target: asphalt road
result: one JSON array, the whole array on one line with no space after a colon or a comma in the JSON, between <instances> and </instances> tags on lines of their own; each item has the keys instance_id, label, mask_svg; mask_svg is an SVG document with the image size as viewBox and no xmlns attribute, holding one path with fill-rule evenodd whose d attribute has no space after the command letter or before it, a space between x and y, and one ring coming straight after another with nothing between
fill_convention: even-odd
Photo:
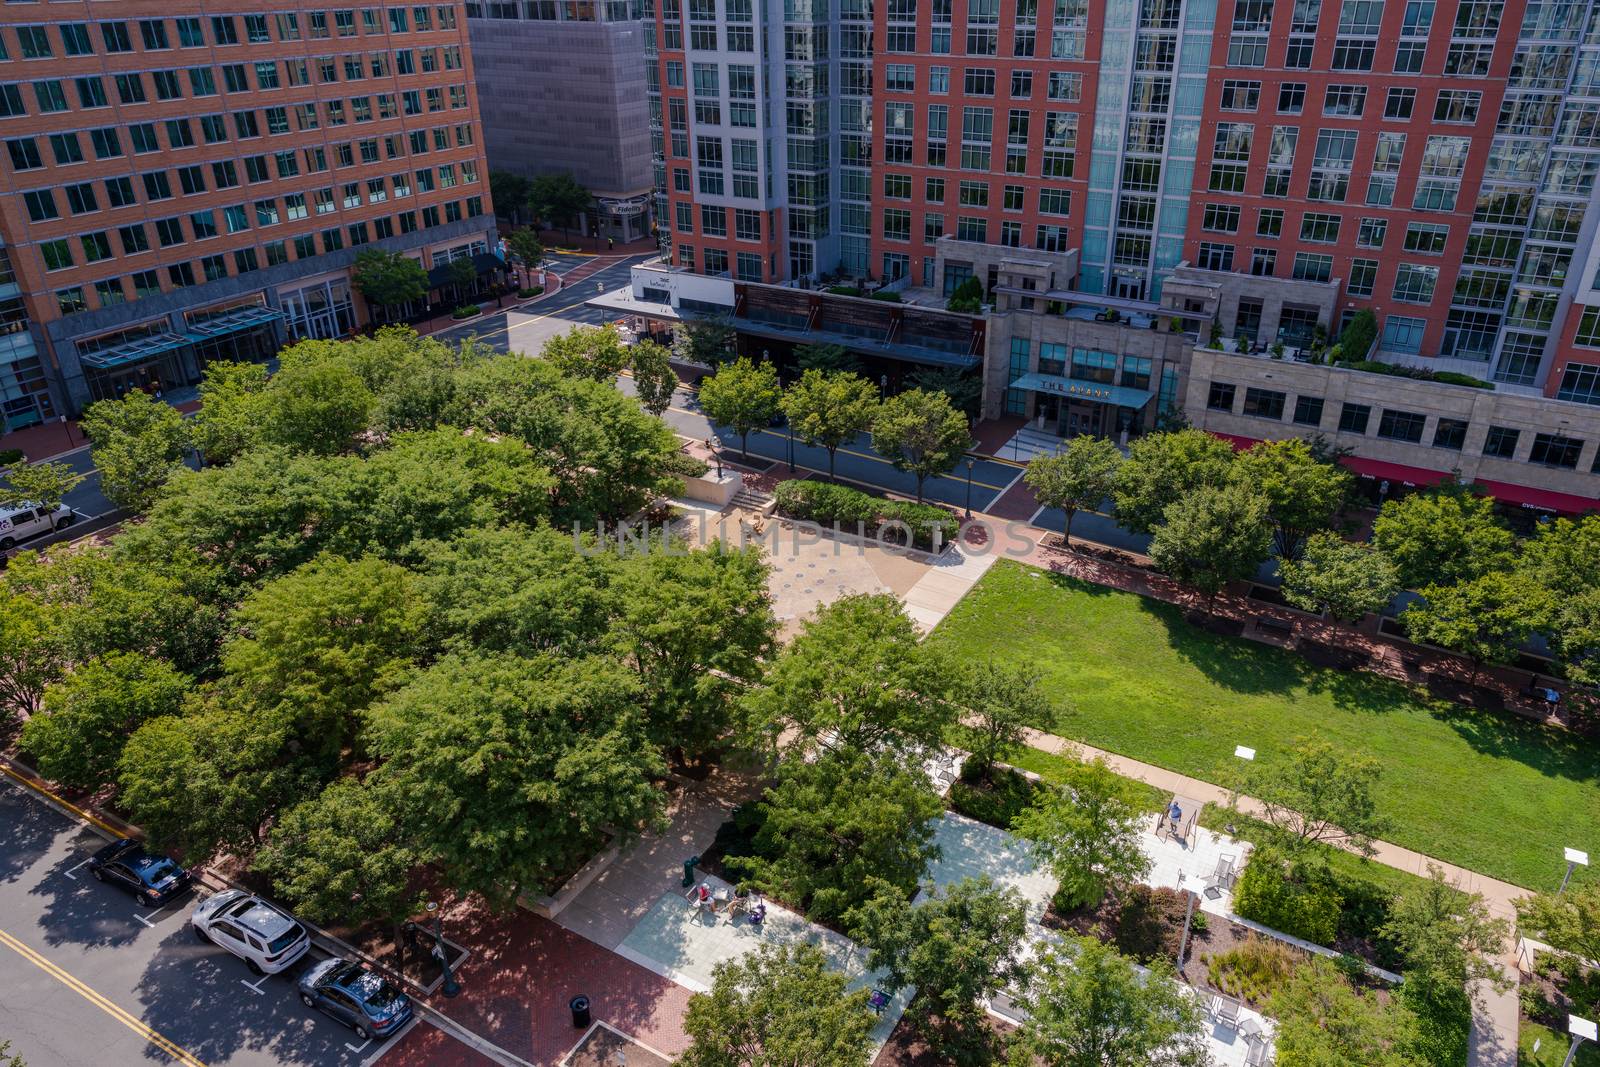
<instances>
[{"instance_id":1,"label":"asphalt road","mask_svg":"<svg viewBox=\"0 0 1600 1067\"><path fill-rule=\"evenodd\" d=\"M197 897L192 893L155 912L138 907L128 894L96 882L81 865L107 838L63 814L8 778L0 782L0 951L0 1035L30 1067L94 1067L148 1062L193 1067L295 1065L358 1067L380 1055L385 1046L359 1043L348 1029L298 1003L289 974L256 979L241 960L195 939L187 920ZM291 973L310 965L310 954Z\"/></svg>"}]
</instances>

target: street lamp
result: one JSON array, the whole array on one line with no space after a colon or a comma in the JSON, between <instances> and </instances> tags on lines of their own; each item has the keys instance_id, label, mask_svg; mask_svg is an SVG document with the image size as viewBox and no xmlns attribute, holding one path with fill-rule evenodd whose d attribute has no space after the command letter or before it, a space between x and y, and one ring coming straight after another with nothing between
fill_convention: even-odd
<instances>
[{"instance_id":1,"label":"street lamp","mask_svg":"<svg viewBox=\"0 0 1600 1067\"><path fill-rule=\"evenodd\" d=\"M886 398L889 379L887 374L883 374L880 378L880 399Z\"/></svg>"},{"instance_id":2,"label":"street lamp","mask_svg":"<svg viewBox=\"0 0 1600 1067\"><path fill-rule=\"evenodd\" d=\"M972 516L971 505L972 479L975 462L974 458L968 457L965 462L967 474L965 517L970 520Z\"/></svg>"},{"instance_id":3,"label":"street lamp","mask_svg":"<svg viewBox=\"0 0 1600 1067\"><path fill-rule=\"evenodd\" d=\"M426 905L426 911L432 918L435 943L433 954L443 970L443 982L440 992L449 999L458 995L461 989L459 984L454 978L448 959L448 954L442 932L442 918L437 901L429 901Z\"/></svg>"},{"instance_id":4,"label":"street lamp","mask_svg":"<svg viewBox=\"0 0 1600 1067\"><path fill-rule=\"evenodd\" d=\"M1587 852L1568 847L1564 849L1564 858L1568 864L1557 895L1561 894L1567 886L1576 866L1587 866L1589 862ZM1592 1029L1594 1024L1590 1024Z\"/></svg>"},{"instance_id":5,"label":"street lamp","mask_svg":"<svg viewBox=\"0 0 1600 1067\"><path fill-rule=\"evenodd\" d=\"M792 424L786 417L785 422L785 426L787 442L787 455L788 467L791 474L795 472L796 468L794 454L794 441Z\"/></svg>"},{"instance_id":6,"label":"street lamp","mask_svg":"<svg viewBox=\"0 0 1600 1067\"><path fill-rule=\"evenodd\" d=\"M1561 1067L1569 1067L1573 1062L1580 1044L1585 1040L1597 1041L1597 1025L1595 1021L1569 1015L1569 1032L1572 1036L1572 1043Z\"/></svg>"}]
</instances>

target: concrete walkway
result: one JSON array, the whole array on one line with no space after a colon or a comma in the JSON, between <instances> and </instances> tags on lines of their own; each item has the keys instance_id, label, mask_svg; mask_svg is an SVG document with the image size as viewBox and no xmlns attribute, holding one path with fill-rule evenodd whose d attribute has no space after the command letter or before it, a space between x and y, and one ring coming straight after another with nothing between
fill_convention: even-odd
<instances>
[{"instance_id":1,"label":"concrete walkway","mask_svg":"<svg viewBox=\"0 0 1600 1067\"><path fill-rule=\"evenodd\" d=\"M1474 1006L1467 1067L1516 1067L1519 1026L1518 975L1513 948L1508 945L1506 955L1499 961L1510 985L1504 993L1485 982L1473 986ZM1206 802L1227 805L1232 798L1229 791L1217 785L1030 728L1024 740L1038 750L1088 760L1099 758L1119 774L1145 782L1159 789ZM1387 842L1374 841L1373 861L1426 878L1429 865L1439 868L1450 882L1465 892L1481 894L1489 913L1515 922L1512 900L1529 894L1527 890ZM1240 795L1237 805L1246 814L1260 815L1265 807L1255 798Z\"/></svg>"}]
</instances>

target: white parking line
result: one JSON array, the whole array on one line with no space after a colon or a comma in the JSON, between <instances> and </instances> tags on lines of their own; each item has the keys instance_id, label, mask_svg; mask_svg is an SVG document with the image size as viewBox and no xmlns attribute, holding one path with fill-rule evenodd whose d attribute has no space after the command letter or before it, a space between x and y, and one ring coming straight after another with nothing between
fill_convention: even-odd
<instances>
[{"instance_id":1,"label":"white parking line","mask_svg":"<svg viewBox=\"0 0 1600 1067\"><path fill-rule=\"evenodd\" d=\"M74 881L78 880L74 872L87 864L90 860L86 859L63 873L69 879Z\"/></svg>"},{"instance_id":2,"label":"white parking line","mask_svg":"<svg viewBox=\"0 0 1600 1067\"><path fill-rule=\"evenodd\" d=\"M399 1044L406 1034L420 1023L420 1015L415 1015L396 1033L360 1063L359 1067L371 1067L375 1064L391 1049ZM346 1048L351 1047L347 1043Z\"/></svg>"},{"instance_id":3,"label":"white parking line","mask_svg":"<svg viewBox=\"0 0 1600 1067\"><path fill-rule=\"evenodd\" d=\"M176 895L165 903L147 914L135 914L135 918L149 928L155 928L155 924L150 920L189 895L187 891Z\"/></svg>"},{"instance_id":4,"label":"white parking line","mask_svg":"<svg viewBox=\"0 0 1600 1067\"><path fill-rule=\"evenodd\" d=\"M362 1053L367 1047L371 1045L373 1039L369 1037L358 1046L352 1044L348 1042L345 1043L344 1047L353 1053L358 1054Z\"/></svg>"},{"instance_id":5,"label":"white parking line","mask_svg":"<svg viewBox=\"0 0 1600 1067\"><path fill-rule=\"evenodd\" d=\"M240 978L240 983L251 990L258 995L265 996L265 991L259 987L271 976L263 975L254 985Z\"/></svg>"}]
</instances>

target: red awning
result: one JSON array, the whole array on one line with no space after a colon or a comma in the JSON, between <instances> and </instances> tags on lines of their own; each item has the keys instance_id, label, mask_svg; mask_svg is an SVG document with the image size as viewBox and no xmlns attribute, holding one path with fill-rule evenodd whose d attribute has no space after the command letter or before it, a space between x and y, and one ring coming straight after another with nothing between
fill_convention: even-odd
<instances>
[{"instance_id":1,"label":"red awning","mask_svg":"<svg viewBox=\"0 0 1600 1067\"><path fill-rule=\"evenodd\" d=\"M1430 487L1453 478L1452 474L1356 456L1345 456L1339 461L1362 477L1380 481L1386 481L1410 487Z\"/></svg>"},{"instance_id":2,"label":"red awning","mask_svg":"<svg viewBox=\"0 0 1600 1067\"><path fill-rule=\"evenodd\" d=\"M1480 485L1491 495L1503 503L1518 505L1526 508L1578 515L1593 511L1600 511L1600 499L1575 495L1514 484L1480 479L1476 484Z\"/></svg>"},{"instance_id":3,"label":"red awning","mask_svg":"<svg viewBox=\"0 0 1600 1067\"><path fill-rule=\"evenodd\" d=\"M1260 439L1225 433L1213 430L1208 430L1212 435L1230 443L1235 451L1244 451L1259 443Z\"/></svg>"}]
</instances>

